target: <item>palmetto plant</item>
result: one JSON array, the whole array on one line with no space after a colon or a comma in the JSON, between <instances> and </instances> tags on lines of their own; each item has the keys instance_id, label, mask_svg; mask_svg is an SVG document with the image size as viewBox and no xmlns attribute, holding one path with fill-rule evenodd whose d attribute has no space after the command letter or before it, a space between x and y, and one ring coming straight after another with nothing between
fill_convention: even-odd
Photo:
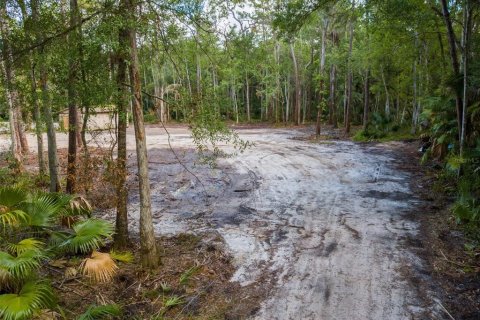
<instances>
[{"instance_id":1,"label":"palmetto plant","mask_svg":"<svg viewBox=\"0 0 480 320\"><path fill-rule=\"evenodd\" d=\"M89 277L96 282L108 282L112 279L116 272L118 268L114 261L108 253L103 253L95 251L91 255L91 257L85 259L82 263L80 267L83 274Z\"/></svg>"},{"instance_id":2,"label":"palmetto plant","mask_svg":"<svg viewBox=\"0 0 480 320\"><path fill-rule=\"evenodd\" d=\"M0 245L0 290L7 293L0 295L0 319L13 320L20 320L30 318L41 309L50 307L54 302L52 290L45 282L34 281L38 276L39 271L47 260L62 254L92 254L82 263L81 268L92 280L105 282L111 280L118 267L108 253L97 252L113 234L113 225L103 220L90 218L91 208L87 201L82 197L52 193L30 193L14 187L0 188L0 231L2 238ZM90 309L82 319L101 319L116 312L114 307L101 306Z\"/></svg>"},{"instance_id":3,"label":"palmetto plant","mask_svg":"<svg viewBox=\"0 0 480 320\"><path fill-rule=\"evenodd\" d=\"M112 224L104 220L94 219L90 218L76 223L73 227L71 234L60 244L60 248L64 248L70 252L75 253L87 253L99 248L103 245L105 240L112 237L114 230Z\"/></svg>"},{"instance_id":4,"label":"palmetto plant","mask_svg":"<svg viewBox=\"0 0 480 320\"><path fill-rule=\"evenodd\" d=\"M19 204L26 200L26 196L24 192L17 188L0 188L0 222L5 229L8 226L13 226L18 224L26 219L26 213L19 208Z\"/></svg>"},{"instance_id":5,"label":"palmetto plant","mask_svg":"<svg viewBox=\"0 0 480 320\"><path fill-rule=\"evenodd\" d=\"M37 249L38 250L28 250L24 251L17 255L12 255L6 252L0 251L0 270L1 277L5 283L5 284L9 284L10 281L21 280L30 277L33 272L40 267L42 261L45 257L42 251Z\"/></svg>"},{"instance_id":6,"label":"palmetto plant","mask_svg":"<svg viewBox=\"0 0 480 320\"><path fill-rule=\"evenodd\" d=\"M52 290L49 285L44 282L27 281L21 288L18 293L0 294L0 319L9 320L17 320L30 319L37 310L48 308L54 305L55 299Z\"/></svg>"}]
</instances>

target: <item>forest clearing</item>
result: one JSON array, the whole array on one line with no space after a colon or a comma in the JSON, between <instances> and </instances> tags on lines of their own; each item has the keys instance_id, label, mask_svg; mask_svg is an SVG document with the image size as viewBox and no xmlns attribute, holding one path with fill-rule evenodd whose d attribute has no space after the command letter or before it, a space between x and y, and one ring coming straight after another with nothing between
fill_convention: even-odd
<instances>
[{"instance_id":1,"label":"forest clearing","mask_svg":"<svg viewBox=\"0 0 480 320\"><path fill-rule=\"evenodd\" d=\"M173 250L183 251L183 242L199 251L197 259L206 259L202 248L217 248L228 259L224 262L214 261L221 272L217 290L236 287L235 301L223 302L225 292L212 295L227 305L227 309L213 310L212 317L243 318L251 315L256 319L347 319L351 318L366 319L445 318L439 292L435 292L426 257L420 226L421 219L415 215L432 201L417 191L424 187L419 164L418 142L395 142L360 144L338 138L334 129L326 130L331 139L320 141L310 139L312 128L294 129L279 129L257 126L236 129L240 137L254 144L242 153L218 160L215 167L201 162L187 126L164 127L156 125L146 127L149 156L149 180L151 185L153 226L157 237L164 237ZM127 130L129 180L128 218L131 235L135 235L138 229L140 202L136 184L134 131ZM109 133L103 133L91 137L94 146L107 149L115 141ZM108 208L94 210L94 216L115 222L115 210ZM126 315L148 314L150 308L140 305L125 309ZM57 141L59 149L66 149L68 143L67 134L58 134ZM177 267L178 260L166 258L166 268ZM36 136L28 135L31 148L35 150ZM184 316L198 312L203 307L193 306ZM122 290L121 286L113 292L112 299ZM94 197L92 203L109 201ZM222 145L226 152L232 152L232 147ZM91 194L105 192L94 187ZM96 291L100 296L105 289L100 286ZM38 170L34 161L30 170ZM173 280L161 275L162 281ZM90 303L96 303L94 297L89 297ZM256 300L248 299L251 294Z\"/></svg>"},{"instance_id":2,"label":"forest clearing","mask_svg":"<svg viewBox=\"0 0 480 320\"><path fill-rule=\"evenodd\" d=\"M480 319L480 1L471 0L0 0L0 320L203 319L307 320L352 319L436 319L461 320Z\"/></svg>"}]
</instances>

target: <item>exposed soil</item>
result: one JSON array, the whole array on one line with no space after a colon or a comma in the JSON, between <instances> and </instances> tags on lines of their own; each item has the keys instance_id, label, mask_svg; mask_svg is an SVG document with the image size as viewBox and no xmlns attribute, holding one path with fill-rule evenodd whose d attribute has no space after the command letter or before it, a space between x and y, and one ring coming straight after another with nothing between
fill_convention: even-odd
<instances>
[{"instance_id":1,"label":"exposed soil","mask_svg":"<svg viewBox=\"0 0 480 320\"><path fill-rule=\"evenodd\" d=\"M180 234L189 234L200 238L203 246L215 245L218 251L229 256L213 293L220 294L219 302L230 295L232 299L222 312L209 318L241 319L250 317L254 319L450 319L449 313L456 319L478 319L479 302L478 257L465 259L464 236L455 227L446 208L445 196L432 194L432 176L419 163L416 142L366 143L361 144L343 140L341 133L328 129L323 132L329 140L313 141L310 128L277 129L254 126L236 128L241 137L254 143L245 153L219 160L217 167L211 168L200 163L187 129L179 126L169 128L174 153L169 149L166 134L158 126L148 126L147 139L155 231L165 239L174 239ZM128 138L131 171L129 208L130 226L133 235L138 231L139 198L137 194L133 135L130 131ZM99 210L96 214L107 219L114 219L114 210ZM192 266L191 261L186 263L175 271L180 273ZM165 258L165 269L176 269ZM199 308L212 303L206 297ZM210 253L199 250L197 259ZM196 290L205 287L205 282L200 282ZM179 274L172 273L166 278L173 279ZM59 144L64 143L64 137L59 137ZM200 311L199 317L210 314ZM108 145L107 136L103 144Z\"/></svg>"}]
</instances>

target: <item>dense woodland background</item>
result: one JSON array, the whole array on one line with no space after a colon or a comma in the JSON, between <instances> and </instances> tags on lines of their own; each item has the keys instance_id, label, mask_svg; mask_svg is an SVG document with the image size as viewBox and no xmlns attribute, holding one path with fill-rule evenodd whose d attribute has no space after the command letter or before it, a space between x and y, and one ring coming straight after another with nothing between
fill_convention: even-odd
<instances>
[{"instance_id":1,"label":"dense woodland background","mask_svg":"<svg viewBox=\"0 0 480 320\"><path fill-rule=\"evenodd\" d=\"M194 136L201 146L210 142L231 140L242 148L247 146L228 130L227 124L265 122L281 125L298 125L315 123L315 135L321 139L324 128L343 128L345 135L359 141L423 138L423 161L438 160L443 168L440 178L451 183L449 192L457 197L452 212L478 246L479 239L480 199L480 65L478 57L480 50L480 4L473 0L305 0L283 1L255 0L250 1L114 0L97 1L81 0L0 0L1 54L0 118L10 129L11 152L5 174L18 174L24 170L22 164L29 151L25 132L32 130L39 137L46 131L49 143L38 138L38 155L47 155L38 157L39 174L49 179L49 192L77 193L78 161L89 158L87 117L102 109L113 111L119 123L115 130L118 143L115 160L117 201L116 247L125 248L129 241L126 216L126 125L132 121L135 129L142 205L141 242L142 265L155 268L157 262L151 218L144 122L177 122L190 124ZM55 123L64 109L69 113L68 169L66 183L60 182ZM9 217L1 220L5 226L16 228L31 210L18 204L27 201L17 194L16 199L2 205ZM93 238L97 239L85 247L69 247L72 251L85 253L99 247L103 238L114 233L100 223ZM29 276L8 267L4 279L15 278L13 291L18 291ZM68 215L84 215L85 205L77 200ZM16 249L0 262L18 258L24 251ZM47 202L57 207L68 206L53 195ZM9 319L22 319L14 316L7 317L0 295L0 314ZM45 306L48 299L31 304L31 310ZM30 263L30 272L39 266ZM29 251L39 247L30 243Z\"/></svg>"}]
</instances>

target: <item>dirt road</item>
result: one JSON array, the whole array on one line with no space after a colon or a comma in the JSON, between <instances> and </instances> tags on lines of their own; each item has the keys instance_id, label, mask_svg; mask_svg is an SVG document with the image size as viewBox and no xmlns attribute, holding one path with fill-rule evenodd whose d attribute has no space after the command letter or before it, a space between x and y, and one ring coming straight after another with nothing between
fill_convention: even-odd
<instances>
[{"instance_id":1,"label":"dirt road","mask_svg":"<svg viewBox=\"0 0 480 320\"><path fill-rule=\"evenodd\" d=\"M254 147L237 156L219 161L219 167L215 169L196 164L191 140L186 129L171 129L171 142L182 161L200 180L203 185L177 162L167 147L166 135L158 128L149 128L148 139L154 215L156 231L163 234L186 232L221 234L234 258L237 270L232 280L246 285L260 281L270 290L268 296L252 319L425 319L443 319L429 293L420 292L409 275L422 269L422 262L410 249L405 240L414 237L419 227L407 217L419 203L409 186L409 174L395 168L402 144L375 145L361 145L345 141L314 143L297 139L303 133L293 130L261 129L240 130L241 137L255 143ZM132 193L129 204L132 230L137 230L138 195ZM112 211L104 217L114 216Z\"/></svg>"}]
</instances>

